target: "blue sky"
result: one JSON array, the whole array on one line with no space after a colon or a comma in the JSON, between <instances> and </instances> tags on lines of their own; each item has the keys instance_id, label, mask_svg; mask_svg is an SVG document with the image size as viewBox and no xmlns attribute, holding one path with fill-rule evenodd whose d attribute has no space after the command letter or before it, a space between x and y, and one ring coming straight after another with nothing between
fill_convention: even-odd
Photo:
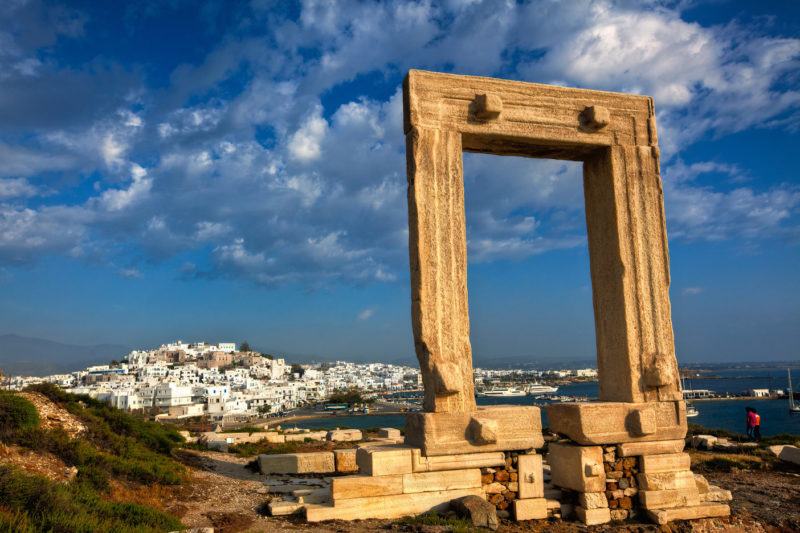
<instances>
[{"instance_id":1,"label":"blue sky","mask_svg":"<svg viewBox=\"0 0 800 533\"><path fill-rule=\"evenodd\" d=\"M400 81L413 68L652 95L656 103L672 271L671 299L678 357L681 362L800 359L800 182L795 158L800 141L800 9L798 2L480 2L194 2L178 0L127 2L4 0L0 22L0 331L79 344L111 342L147 347L171 340L248 341L256 347L297 357L413 361L409 295L405 164ZM592 359L595 349L580 163L464 155L472 338L475 358Z\"/></svg>"}]
</instances>

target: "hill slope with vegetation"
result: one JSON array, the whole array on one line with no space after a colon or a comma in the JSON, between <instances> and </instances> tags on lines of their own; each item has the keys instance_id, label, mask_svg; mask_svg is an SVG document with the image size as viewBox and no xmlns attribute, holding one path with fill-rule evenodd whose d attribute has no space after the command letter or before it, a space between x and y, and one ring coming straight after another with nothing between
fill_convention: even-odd
<instances>
[{"instance_id":1,"label":"hill slope with vegetation","mask_svg":"<svg viewBox=\"0 0 800 533\"><path fill-rule=\"evenodd\" d=\"M30 387L22 394L0 391L0 532L29 532L48 531L71 532L110 531L145 533L183 529L177 518L149 506L115 500L113 486L144 487L158 491L158 487L178 485L185 481L186 468L171 458L173 448L182 444L183 439L176 429L156 423L142 421L90 397L69 394L47 383ZM59 464L72 473L64 479L50 468L32 467L24 459L50 458L48 465ZM49 410L38 409L36 404L51 404ZM61 418L49 413L54 410L66 413Z\"/></svg>"}]
</instances>

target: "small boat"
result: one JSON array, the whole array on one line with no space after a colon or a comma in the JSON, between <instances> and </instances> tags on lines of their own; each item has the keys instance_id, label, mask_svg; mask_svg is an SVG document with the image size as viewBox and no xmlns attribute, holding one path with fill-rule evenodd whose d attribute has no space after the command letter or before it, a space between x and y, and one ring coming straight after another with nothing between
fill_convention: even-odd
<instances>
[{"instance_id":1,"label":"small boat","mask_svg":"<svg viewBox=\"0 0 800 533\"><path fill-rule=\"evenodd\" d=\"M513 397L524 396L527 394L523 391L515 388L507 388L505 389L493 389L486 391L478 393L477 396L482 397Z\"/></svg>"},{"instance_id":2,"label":"small boat","mask_svg":"<svg viewBox=\"0 0 800 533\"><path fill-rule=\"evenodd\" d=\"M800 405L795 405L794 400L794 394L791 379L791 374L790 369L787 369L788 376L789 392L789 410L790 414L800 414Z\"/></svg>"},{"instance_id":3,"label":"small boat","mask_svg":"<svg viewBox=\"0 0 800 533\"><path fill-rule=\"evenodd\" d=\"M527 394L534 396L538 396L538 395L555 393L558 389L558 387L549 386L538 383L534 383L527 386L526 389Z\"/></svg>"},{"instance_id":4,"label":"small boat","mask_svg":"<svg viewBox=\"0 0 800 533\"><path fill-rule=\"evenodd\" d=\"M699 415L699 412L695 406L687 403L686 406L686 416L687 418L691 417L695 417Z\"/></svg>"}]
</instances>

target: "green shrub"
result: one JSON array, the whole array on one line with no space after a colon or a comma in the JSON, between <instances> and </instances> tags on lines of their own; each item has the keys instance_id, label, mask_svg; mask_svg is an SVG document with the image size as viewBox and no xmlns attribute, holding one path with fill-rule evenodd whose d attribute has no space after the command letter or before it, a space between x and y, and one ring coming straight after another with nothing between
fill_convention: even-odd
<instances>
[{"instance_id":1,"label":"green shrub","mask_svg":"<svg viewBox=\"0 0 800 533\"><path fill-rule=\"evenodd\" d=\"M147 533L183 529L180 521L169 515L145 506L103 501L89 483L57 483L40 476L27 475L10 466L0 464L0 532L18 532L51 531L67 533L102 531L111 531L123 533Z\"/></svg>"},{"instance_id":2,"label":"green shrub","mask_svg":"<svg viewBox=\"0 0 800 533\"><path fill-rule=\"evenodd\" d=\"M431 529L440 529L436 526L448 526L453 533L476 533L485 531L484 529L474 526L470 520L462 518L450 518L442 516L433 511L421 515L402 517L398 523L409 526L435 526Z\"/></svg>"},{"instance_id":3,"label":"green shrub","mask_svg":"<svg viewBox=\"0 0 800 533\"><path fill-rule=\"evenodd\" d=\"M232 429L234 428L224 430L219 433L260 433L268 431L261 427L248 426L244 426L237 429Z\"/></svg>"},{"instance_id":4,"label":"green shrub","mask_svg":"<svg viewBox=\"0 0 800 533\"><path fill-rule=\"evenodd\" d=\"M87 434L79 439L72 439L60 428L45 430L35 427L18 431L16 441L21 445L36 450L49 451L71 465L78 467L80 473L83 467L92 467L92 471L80 477L99 488L106 486L97 470L104 470L107 475L112 475L142 483L180 484L186 469L171 458L171 449L185 441L175 427L137 419L105 403L83 396L72 395L50 384L36 384L25 389L43 394L52 401L56 402L82 421L87 426Z\"/></svg>"},{"instance_id":5,"label":"green shrub","mask_svg":"<svg viewBox=\"0 0 800 533\"><path fill-rule=\"evenodd\" d=\"M18 395L4 392L0 392L0 439L10 442L16 442L21 433L35 429L39 423L39 417L36 407L28 400Z\"/></svg>"},{"instance_id":6,"label":"green shrub","mask_svg":"<svg viewBox=\"0 0 800 533\"><path fill-rule=\"evenodd\" d=\"M243 457L248 457L261 454L284 454L295 453L298 448L298 443L288 443L274 444L262 439L254 443L241 443L228 446L228 452L236 454Z\"/></svg>"},{"instance_id":7,"label":"green shrub","mask_svg":"<svg viewBox=\"0 0 800 533\"><path fill-rule=\"evenodd\" d=\"M748 464L742 462L720 457L716 457L702 462L697 465L697 469L701 472L730 472L738 469L740 470L748 468Z\"/></svg>"}]
</instances>

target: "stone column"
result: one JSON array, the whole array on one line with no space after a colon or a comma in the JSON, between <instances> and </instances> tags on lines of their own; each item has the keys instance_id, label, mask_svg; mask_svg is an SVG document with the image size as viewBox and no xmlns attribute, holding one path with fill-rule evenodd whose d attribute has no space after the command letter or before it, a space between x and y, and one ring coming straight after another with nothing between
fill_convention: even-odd
<instances>
[{"instance_id":1,"label":"stone column","mask_svg":"<svg viewBox=\"0 0 800 533\"><path fill-rule=\"evenodd\" d=\"M470 343L466 267L467 262L461 134L453 130L442 130L414 127L407 135L407 154L410 263L412 298L412 322L416 352L420 365L425 390L424 409L428 412L462 413L474 411L476 407L473 388L472 360Z\"/></svg>"}]
</instances>

